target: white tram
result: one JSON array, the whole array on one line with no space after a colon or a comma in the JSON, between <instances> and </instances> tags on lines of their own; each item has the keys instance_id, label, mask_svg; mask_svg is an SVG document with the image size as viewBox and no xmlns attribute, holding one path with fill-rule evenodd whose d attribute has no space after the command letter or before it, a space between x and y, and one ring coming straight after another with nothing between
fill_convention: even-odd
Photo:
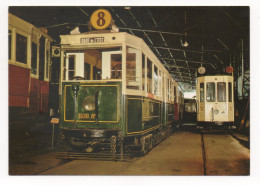
<instances>
[{"instance_id":1,"label":"white tram","mask_svg":"<svg viewBox=\"0 0 260 186\"><path fill-rule=\"evenodd\" d=\"M216 75L214 76L206 76L198 77L197 82L196 91L197 97L196 95L197 109L197 121L199 126L207 126L212 127L210 126L216 125L223 126L221 125L229 126L233 125L234 119L234 101L233 80L233 76L223 75Z\"/></svg>"}]
</instances>

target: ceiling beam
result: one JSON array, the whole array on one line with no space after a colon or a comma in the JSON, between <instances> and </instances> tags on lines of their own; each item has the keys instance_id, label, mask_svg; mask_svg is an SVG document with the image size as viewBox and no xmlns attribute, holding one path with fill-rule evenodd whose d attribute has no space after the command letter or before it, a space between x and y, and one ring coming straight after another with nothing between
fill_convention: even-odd
<instances>
[{"instance_id":1,"label":"ceiling beam","mask_svg":"<svg viewBox=\"0 0 260 186\"><path fill-rule=\"evenodd\" d=\"M162 49L169 50L167 49L175 51L179 51L183 52L183 51L187 52L198 53L204 53L219 52L223 52L219 50L206 50L200 51L188 50L173 48L162 47L152 46L148 46L151 48Z\"/></svg>"}]
</instances>

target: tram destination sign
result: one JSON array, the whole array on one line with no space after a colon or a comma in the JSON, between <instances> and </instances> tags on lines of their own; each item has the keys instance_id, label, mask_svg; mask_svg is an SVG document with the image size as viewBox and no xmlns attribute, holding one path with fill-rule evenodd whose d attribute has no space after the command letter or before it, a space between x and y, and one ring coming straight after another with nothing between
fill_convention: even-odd
<instances>
[{"instance_id":1,"label":"tram destination sign","mask_svg":"<svg viewBox=\"0 0 260 186\"><path fill-rule=\"evenodd\" d=\"M104 41L104 37L93 37L91 38L82 38L80 39L80 43L103 43Z\"/></svg>"}]
</instances>

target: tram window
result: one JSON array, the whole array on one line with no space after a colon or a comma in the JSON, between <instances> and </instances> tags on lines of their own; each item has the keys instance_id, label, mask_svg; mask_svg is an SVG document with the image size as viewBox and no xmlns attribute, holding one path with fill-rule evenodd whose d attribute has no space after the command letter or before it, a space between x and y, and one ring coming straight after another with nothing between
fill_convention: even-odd
<instances>
[{"instance_id":1,"label":"tram window","mask_svg":"<svg viewBox=\"0 0 260 186\"><path fill-rule=\"evenodd\" d=\"M19 34L16 34L16 61L19 62L26 64L27 64L27 37L24 36Z\"/></svg>"},{"instance_id":2,"label":"tram window","mask_svg":"<svg viewBox=\"0 0 260 186\"><path fill-rule=\"evenodd\" d=\"M200 102L204 102L204 83L200 83Z\"/></svg>"},{"instance_id":3,"label":"tram window","mask_svg":"<svg viewBox=\"0 0 260 186\"><path fill-rule=\"evenodd\" d=\"M147 92L152 93L152 63L147 57Z\"/></svg>"},{"instance_id":4,"label":"tram window","mask_svg":"<svg viewBox=\"0 0 260 186\"><path fill-rule=\"evenodd\" d=\"M37 74L37 44L33 42L32 41L31 56L31 73L33 74Z\"/></svg>"},{"instance_id":5,"label":"tram window","mask_svg":"<svg viewBox=\"0 0 260 186\"><path fill-rule=\"evenodd\" d=\"M170 99L170 89L171 89L170 85L170 81L171 80L167 79L167 86L168 84L167 88L167 92L168 96L167 97L169 101Z\"/></svg>"},{"instance_id":6,"label":"tram window","mask_svg":"<svg viewBox=\"0 0 260 186\"><path fill-rule=\"evenodd\" d=\"M12 44L12 40L11 42L12 38L12 31L10 30L8 30L8 48L9 46L8 55L8 59L11 60L11 52L12 46L11 48Z\"/></svg>"},{"instance_id":7,"label":"tram window","mask_svg":"<svg viewBox=\"0 0 260 186\"><path fill-rule=\"evenodd\" d=\"M139 76L138 71L140 72L140 67L139 69L136 68L137 64L140 64L140 63L139 59L137 62L138 50L130 47L127 47L126 62L126 82L127 88L132 89L139 90L141 77ZM139 63L138 62L139 60Z\"/></svg>"},{"instance_id":8,"label":"tram window","mask_svg":"<svg viewBox=\"0 0 260 186\"><path fill-rule=\"evenodd\" d=\"M85 79L90 80L93 78L93 80L101 80L102 76L102 56L101 51L93 49L88 49L84 51L84 69L85 67L84 73ZM91 68L93 68L93 77L91 77Z\"/></svg>"},{"instance_id":9,"label":"tram window","mask_svg":"<svg viewBox=\"0 0 260 186\"><path fill-rule=\"evenodd\" d=\"M145 56L146 55L142 54L142 89L144 92L145 88Z\"/></svg>"},{"instance_id":10,"label":"tram window","mask_svg":"<svg viewBox=\"0 0 260 186\"><path fill-rule=\"evenodd\" d=\"M75 69L75 57L77 56L73 55L70 55L69 58L69 65L68 63L69 67L68 71L69 75L69 80L70 80L74 77Z\"/></svg>"},{"instance_id":11,"label":"tram window","mask_svg":"<svg viewBox=\"0 0 260 186\"><path fill-rule=\"evenodd\" d=\"M215 83L211 82L209 83L207 83L207 91L206 98L207 102L215 102Z\"/></svg>"},{"instance_id":12,"label":"tram window","mask_svg":"<svg viewBox=\"0 0 260 186\"><path fill-rule=\"evenodd\" d=\"M157 95L158 95L158 69L154 64L154 94Z\"/></svg>"},{"instance_id":13,"label":"tram window","mask_svg":"<svg viewBox=\"0 0 260 186\"><path fill-rule=\"evenodd\" d=\"M226 102L226 83L224 82L218 82L217 85L217 101L220 102Z\"/></svg>"},{"instance_id":14,"label":"tram window","mask_svg":"<svg viewBox=\"0 0 260 186\"><path fill-rule=\"evenodd\" d=\"M111 54L111 78L114 79L121 79L122 77L122 55L120 54Z\"/></svg>"},{"instance_id":15,"label":"tram window","mask_svg":"<svg viewBox=\"0 0 260 186\"><path fill-rule=\"evenodd\" d=\"M161 96L161 80L162 82L161 76L161 72L159 69L158 73L159 71L158 76L158 95Z\"/></svg>"},{"instance_id":16,"label":"tram window","mask_svg":"<svg viewBox=\"0 0 260 186\"><path fill-rule=\"evenodd\" d=\"M228 92L229 98L229 102L232 102L232 84L230 81L228 84Z\"/></svg>"},{"instance_id":17,"label":"tram window","mask_svg":"<svg viewBox=\"0 0 260 186\"><path fill-rule=\"evenodd\" d=\"M172 100L172 83L170 79L169 82L169 100Z\"/></svg>"}]
</instances>

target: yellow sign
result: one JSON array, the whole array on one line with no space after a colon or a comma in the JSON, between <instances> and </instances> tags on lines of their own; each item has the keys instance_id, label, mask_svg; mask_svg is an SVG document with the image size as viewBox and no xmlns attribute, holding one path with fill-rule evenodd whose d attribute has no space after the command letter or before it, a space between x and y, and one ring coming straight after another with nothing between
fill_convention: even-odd
<instances>
[{"instance_id":1,"label":"yellow sign","mask_svg":"<svg viewBox=\"0 0 260 186\"><path fill-rule=\"evenodd\" d=\"M90 114L92 115L84 113L79 113L78 118L81 119L95 119L96 118L96 114Z\"/></svg>"},{"instance_id":2,"label":"yellow sign","mask_svg":"<svg viewBox=\"0 0 260 186\"><path fill-rule=\"evenodd\" d=\"M112 17L109 11L108 11L104 9L99 9L97 10L92 14L90 19L91 23L92 26L96 29L103 29L107 28L110 24L112 19Z\"/></svg>"}]
</instances>

